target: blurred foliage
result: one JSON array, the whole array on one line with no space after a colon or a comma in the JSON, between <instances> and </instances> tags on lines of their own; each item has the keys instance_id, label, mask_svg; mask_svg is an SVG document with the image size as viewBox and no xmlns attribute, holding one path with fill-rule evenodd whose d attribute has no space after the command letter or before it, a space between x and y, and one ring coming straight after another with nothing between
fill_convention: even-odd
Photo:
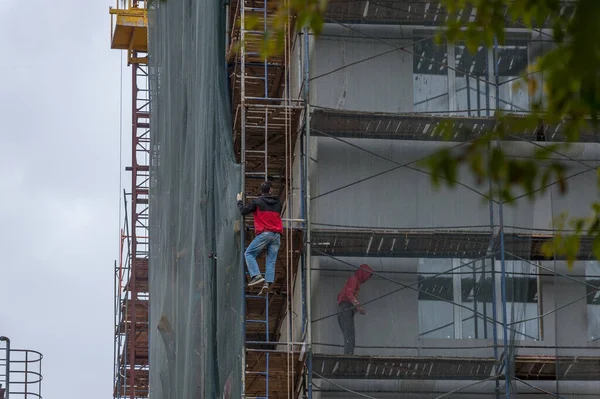
<instances>
[{"instance_id":1,"label":"blurred foliage","mask_svg":"<svg viewBox=\"0 0 600 399\"><path fill-rule=\"evenodd\" d=\"M321 33L324 22L324 16L327 5L327 0L284 0L282 1L270 1L269 6L269 17L265 19L264 11L245 10L244 27L246 31L256 31L252 34L246 33L245 46L246 51L259 52L262 59L280 55L283 51L286 37L291 29L295 28L298 32L306 28L316 35ZM239 51L242 45L241 41L234 41L230 50L230 57ZM238 29L242 19L237 19Z\"/></svg>"},{"instance_id":2,"label":"blurred foliage","mask_svg":"<svg viewBox=\"0 0 600 399\"><path fill-rule=\"evenodd\" d=\"M542 23L553 33L547 34L555 43L552 49L536 60L522 76L522 84L527 86L531 100L530 113L524 116L496 113L496 123L492 131L475 133L460 130L455 120L450 119L440 125L435 132L448 141L456 140L458 136L469 142L459 149L442 149L424 163L432 175L433 185L453 187L457 181L460 169L464 164L473 172L480 185L491 187L489 195L499 201L510 204L517 198L525 196L533 200L552 186L558 186L560 193L566 193L568 189L567 167L553 156L569 150L572 143L577 142L582 126L597 125L600 103L600 0L574 0L566 3L575 5L574 13L562 13L565 0L440 0L448 14L445 29L441 29L437 37L440 42L447 39L449 43L464 42L468 51L474 53L482 44L490 49L505 43L507 21L522 28L538 30ZM246 39L245 51L259 51L263 58L279 54L283 51L285 35L293 29L300 31L305 27L317 35L321 32L325 18L327 0L286 0L275 3L276 9L272 18L265 19L262 12L246 12L245 29L261 32L260 42ZM563 215L555 221L555 229L565 231L556 233L553 242L545 245L544 252L549 257L555 255L566 256L571 265L580 247L581 236L588 235L594 239L594 254L600 259L600 201L590 206L590 216L586 218L573 218ZM545 142L533 143L535 147L529 159L517 159L508 156L501 143L505 139L514 139L521 132L534 130L542 132L546 126L561 123L565 142L549 144ZM461 10L468 6L475 7L476 11L466 24L461 17ZM233 42L230 56L239 51L241 44ZM537 81L541 75L544 81Z\"/></svg>"},{"instance_id":3,"label":"blurred foliage","mask_svg":"<svg viewBox=\"0 0 600 399\"><path fill-rule=\"evenodd\" d=\"M447 30L438 34L438 40L445 38L450 42L464 41L472 53L482 44L493 49L495 44L504 44L506 37L505 26L509 21L525 28L538 29L542 22L552 30L553 49L538 58L521 77L529 92L530 98L534 98L529 115L520 117L496 113L496 125L493 130L472 139L465 148L458 151L443 150L428 160L427 165L433 174L446 177L443 181L434 177L434 184L454 185L461 165L466 163L481 184L489 179L492 183L492 194L499 200L509 204L515 200L515 193L524 193L532 200L556 183L563 194L569 189L566 168L560 161L550 160L550 155L568 151L571 143L577 142L582 127L597 126L600 101L600 0L574 0L575 10L572 15L560 12L566 2L558 0L441 0L449 14ZM565 256L571 266L578 253L582 236L591 236L595 256L600 259L600 202L595 202L590 205L590 216L585 218L570 218L565 213L554 221L555 234L553 242L546 244L543 249L546 256ZM536 142L532 159L515 159L507 157L501 143L508 136L527 130L543 129L545 125L554 125L563 122L565 142L550 144ZM440 126L437 133L449 140L456 134L452 120ZM474 17L466 24L459 19L460 10L466 6L477 7ZM534 96L541 89L543 96ZM543 82L537 80L543 75Z\"/></svg>"}]
</instances>

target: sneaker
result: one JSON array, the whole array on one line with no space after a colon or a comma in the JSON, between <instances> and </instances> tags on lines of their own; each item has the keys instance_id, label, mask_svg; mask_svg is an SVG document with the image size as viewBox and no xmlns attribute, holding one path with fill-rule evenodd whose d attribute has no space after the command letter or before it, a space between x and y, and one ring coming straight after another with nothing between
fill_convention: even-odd
<instances>
[{"instance_id":1,"label":"sneaker","mask_svg":"<svg viewBox=\"0 0 600 399\"><path fill-rule=\"evenodd\" d=\"M259 295L263 295L271 292L269 283L266 283L266 281L262 288L259 294Z\"/></svg>"},{"instance_id":2,"label":"sneaker","mask_svg":"<svg viewBox=\"0 0 600 399\"><path fill-rule=\"evenodd\" d=\"M253 277L252 277L248 284L248 286L253 286L260 283L264 281L263 275L259 274Z\"/></svg>"}]
</instances>

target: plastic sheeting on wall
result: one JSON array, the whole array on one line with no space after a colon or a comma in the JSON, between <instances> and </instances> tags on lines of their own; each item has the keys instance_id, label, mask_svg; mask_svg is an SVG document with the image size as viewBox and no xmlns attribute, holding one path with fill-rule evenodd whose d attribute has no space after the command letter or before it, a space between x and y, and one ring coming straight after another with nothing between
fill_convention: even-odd
<instances>
[{"instance_id":1,"label":"plastic sheeting on wall","mask_svg":"<svg viewBox=\"0 0 600 399\"><path fill-rule=\"evenodd\" d=\"M219 1L194 2L179 0L155 1L149 12L152 159L151 164L150 217L150 396L155 399L241 397L241 357L243 341L242 316L242 277L239 265L239 241L232 228L238 215L235 196L240 186L240 171L234 160L224 61L224 8Z\"/></svg>"}]
</instances>

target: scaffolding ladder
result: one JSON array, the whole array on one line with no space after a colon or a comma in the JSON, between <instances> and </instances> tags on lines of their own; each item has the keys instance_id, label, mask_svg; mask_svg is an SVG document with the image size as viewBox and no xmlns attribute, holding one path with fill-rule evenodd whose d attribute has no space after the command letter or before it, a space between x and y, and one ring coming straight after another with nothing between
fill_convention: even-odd
<instances>
[{"instance_id":1,"label":"scaffolding ladder","mask_svg":"<svg viewBox=\"0 0 600 399\"><path fill-rule=\"evenodd\" d=\"M275 56L264 59L261 53L261 43L279 5L276 0L239 0L232 21L232 42L238 40L241 45L237 53L232 78L235 145L240 157L243 196L245 204L260 195L259 186L264 181L271 181L274 193L287 203L287 211L292 198L289 194L292 151L292 117L294 110L300 107L291 105L286 79L286 56ZM278 337L278 329L291 307L294 249L292 244L290 222L286 222L285 237L281 237L281 245L276 268L276 276L269 292L259 295L260 285L257 289L247 288L248 274L244 263L244 321L245 343L242 356L243 398L270 399L295 397L295 380L291 337L292 327L288 327L287 339ZM249 241L243 237L252 224L250 215L242 221L241 257ZM247 26L247 21L254 21L253 26ZM283 268L285 278L280 277ZM265 265L260 265L261 273Z\"/></svg>"}]
</instances>

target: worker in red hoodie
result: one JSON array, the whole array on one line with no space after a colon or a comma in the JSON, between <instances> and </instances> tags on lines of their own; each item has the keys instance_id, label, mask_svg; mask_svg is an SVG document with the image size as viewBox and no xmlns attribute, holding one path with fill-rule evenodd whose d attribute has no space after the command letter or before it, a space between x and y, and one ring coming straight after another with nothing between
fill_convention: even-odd
<instances>
[{"instance_id":1,"label":"worker in red hoodie","mask_svg":"<svg viewBox=\"0 0 600 399\"><path fill-rule=\"evenodd\" d=\"M344 337L344 354L351 355L354 353L355 341L355 334L354 315L357 311L364 315L365 311L360 304L358 300L358 296L360 289L360 285L368 280L372 275L372 269L366 264L362 264L358 269L353 276L349 277L344 286L337 296L338 308L337 318Z\"/></svg>"},{"instance_id":2,"label":"worker in red hoodie","mask_svg":"<svg viewBox=\"0 0 600 399\"><path fill-rule=\"evenodd\" d=\"M247 266L251 279L248 285L251 286L265 282L261 293L270 290L270 284L274 283L275 271L275 266L280 245L280 239L283 229L281 215L282 205L279 197L272 195L271 184L268 180L260 185L261 194L258 198L254 199L245 207L242 201L242 192L237 195L238 208L243 216L253 212L254 221L255 237L248 247L245 252L245 257ZM261 275L256 258L266 247L267 253L265 278Z\"/></svg>"}]
</instances>

